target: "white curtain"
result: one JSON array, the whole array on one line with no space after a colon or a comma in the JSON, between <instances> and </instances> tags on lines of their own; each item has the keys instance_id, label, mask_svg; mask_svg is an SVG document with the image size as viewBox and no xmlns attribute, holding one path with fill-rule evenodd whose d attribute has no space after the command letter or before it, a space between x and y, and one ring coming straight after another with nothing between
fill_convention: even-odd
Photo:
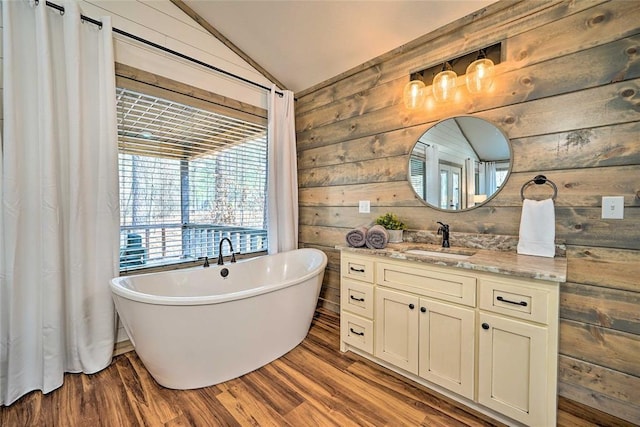
<instances>
[{"instance_id":1,"label":"white curtain","mask_svg":"<svg viewBox=\"0 0 640 427\"><path fill-rule=\"evenodd\" d=\"M489 197L496 192L497 188L496 173L496 162L485 162L481 164L479 178L481 190L481 194L485 194Z\"/></svg>"},{"instance_id":2,"label":"white curtain","mask_svg":"<svg viewBox=\"0 0 640 427\"><path fill-rule=\"evenodd\" d=\"M109 19L103 19L103 28L82 21L76 2L57 2L66 8L64 15L44 4L24 1L3 1L4 97L4 124L1 179L2 204L0 215L0 403L7 406L31 390L51 391L62 385L64 372L94 373L110 364L115 336L115 315L108 282L118 272L119 218L115 86L112 37Z\"/></svg>"},{"instance_id":3,"label":"white curtain","mask_svg":"<svg viewBox=\"0 0 640 427\"><path fill-rule=\"evenodd\" d=\"M475 165L476 163L474 159L469 158L465 160L465 182L466 206L463 207L469 208L475 205L474 195L475 197Z\"/></svg>"},{"instance_id":4,"label":"white curtain","mask_svg":"<svg viewBox=\"0 0 640 427\"><path fill-rule=\"evenodd\" d=\"M268 217L268 252L272 254L296 249L298 241L298 197L297 158L295 132L294 101L293 93L285 90L283 96L277 95L274 84L269 95L268 110L268 183L267 209Z\"/></svg>"},{"instance_id":5,"label":"white curtain","mask_svg":"<svg viewBox=\"0 0 640 427\"><path fill-rule=\"evenodd\" d=\"M425 145L425 177L426 183L425 187L426 191L426 201L433 206L440 207L440 183L439 160L438 149L436 145Z\"/></svg>"}]
</instances>

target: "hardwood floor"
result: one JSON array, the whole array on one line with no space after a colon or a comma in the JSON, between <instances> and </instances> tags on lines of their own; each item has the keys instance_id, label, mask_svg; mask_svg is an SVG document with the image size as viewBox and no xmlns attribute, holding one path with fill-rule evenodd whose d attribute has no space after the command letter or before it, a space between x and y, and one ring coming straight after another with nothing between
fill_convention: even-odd
<instances>
[{"instance_id":1,"label":"hardwood floor","mask_svg":"<svg viewBox=\"0 0 640 427\"><path fill-rule=\"evenodd\" d=\"M0 407L0 427L33 426L328 426L488 426L501 425L482 415L459 406L451 401L409 381L350 352L343 354L339 351L339 319L334 313L320 309L304 342L285 356L243 377L214 386L195 390L172 390L156 385L134 352L118 356L108 368L94 375L68 374L62 387L47 395L37 392L30 393L9 407ZM558 426L623 426L629 424L571 401L560 399Z\"/></svg>"}]
</instances>

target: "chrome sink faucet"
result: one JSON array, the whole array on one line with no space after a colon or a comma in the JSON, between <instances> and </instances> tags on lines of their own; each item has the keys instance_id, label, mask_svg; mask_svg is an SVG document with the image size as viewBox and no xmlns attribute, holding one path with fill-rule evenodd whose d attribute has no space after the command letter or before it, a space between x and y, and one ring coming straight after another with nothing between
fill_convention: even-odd
<instances>
[{"instance_id":1,"label":"chrome sink faucet","mask_svg":"<svg viewBox=\"0 0 640 427\"><path fill-rule=\"evenodd\" d=\"M442 247L446 248L450 247L449 238L449 225L439 221L436 223L440 224L440 226L437 231L437 235L442 235Z\"/></svg>"},{"instance_id":2,"label":"chrome sink faucet","mask_svg":"<svg viewBox=\"0 0 640 427\"><path fill-rule=\"evenodd\" d=\"M229 245L231 254L231 263L235 263L236 262L235 255L231 240L229 238L225 237L221 239L219 246L219 253L217 261L217 265L224 265L224 261L222 253L222 247L224 242L227 241Z\"/></svg>"}]
</instances>

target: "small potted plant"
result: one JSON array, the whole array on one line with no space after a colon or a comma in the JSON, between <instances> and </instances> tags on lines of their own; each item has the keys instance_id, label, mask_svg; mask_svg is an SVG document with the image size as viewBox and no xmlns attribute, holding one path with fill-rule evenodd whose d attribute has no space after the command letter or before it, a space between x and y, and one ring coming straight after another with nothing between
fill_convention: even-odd
<instances>
[{"instance_id":1,"label":"small potted plant","mask_svg":"<svg viewBox=\"0 0 640 427\"><path fill-rule=\"evenodd\" d=\"M376 224L383 226L387 230L389 234L389 243L398 243L403 241L403 231L407 228L405 224L400 220L396 214L391 213L387 213L380 216L375 220Z\"/></svg>"}]
</instances>

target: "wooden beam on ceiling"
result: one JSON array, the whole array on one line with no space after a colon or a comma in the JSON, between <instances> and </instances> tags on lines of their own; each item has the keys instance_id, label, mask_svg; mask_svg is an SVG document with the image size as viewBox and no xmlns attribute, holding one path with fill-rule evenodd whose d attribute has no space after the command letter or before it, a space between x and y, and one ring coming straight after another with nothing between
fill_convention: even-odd
<instances>
[{"instance_id":1,"label":"wooden beam on ceiling","mask_svg":"<svg viewBox=\"0 0 640 427\"><path fill-rule=\"evenodd\" d=\"M277 79L234 44L221 33L181 0L169 0L202 27L240 57L282 90L287 90L287 88Z\"/></svg>"}]
</instances>

